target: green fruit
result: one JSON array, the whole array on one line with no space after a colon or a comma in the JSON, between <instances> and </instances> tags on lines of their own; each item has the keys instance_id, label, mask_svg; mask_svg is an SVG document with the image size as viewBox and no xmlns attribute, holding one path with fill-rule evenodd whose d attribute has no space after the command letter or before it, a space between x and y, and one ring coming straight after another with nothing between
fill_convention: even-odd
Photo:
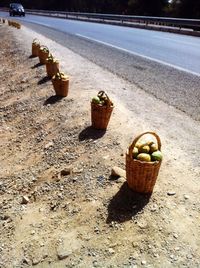
<instances>
[{"instance_id":1,"label":"green fruit","mask_svg":"<svg viewBox=\"0 0 200 268\"><path fill-rule=\"evenodd\" d=\"M158 150L154 152L151 154L151 160L154 161L161 161L162 159L162 153Z\"/></svg>"},{"instance_id":2,"label":"green fruit","mask_svg":"<svg viewBox=\"0 0 200 268\"><path fill-rule=\"evenodd\" d=\"M100 103L100 98L96 96L97 97L93 97L92 100L93 103L98 104Z\"/></svg>"},{"instance_id":3,"label":"green fruit","mask_svg":"<svg viewBox=\"0 0 200 268\"><path fill-rule=\"evenodd\" d=\"M151 148L147 145L142 145L144 146L140 146L138 149L140 153L149 153L150 149Z\"/></svg>"},{"instance_id":4,"label":"green fruit","mask_svg":"<svg viewBox=\"0 0 200 268\"><path fill-rule=\"evenodd\" d=\"M150 153L152 153L156 151L158 151L158 145L154 143L153 142L150 146Z\"/></svg>"},{"instance_id":5,"label":"green fruit","mask_svg":"<svg viewBox=\"0 0 200 268\"><path fill-rule=\"evenodd\" d=\"M137 160L149 162L151 161L151 156L149 154L145 153L141 153L137 155Z\"/></svg>"},{"instance_id":6,"label":"green fruit","mask_svg":"<svg viewBox=\"0 0 200 268\"><path fill-rule=\"evenodd\" d=\"M133 158L136 159L138 154L138 148L136 147L134 147L133 152Z\"/></svg>"}]
</instances>

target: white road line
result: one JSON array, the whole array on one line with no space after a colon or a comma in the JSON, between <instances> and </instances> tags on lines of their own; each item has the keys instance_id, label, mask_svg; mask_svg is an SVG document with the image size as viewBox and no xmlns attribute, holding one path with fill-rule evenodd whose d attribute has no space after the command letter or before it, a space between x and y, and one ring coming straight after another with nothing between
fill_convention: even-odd
<instances>
[{"instance_id":1,"label":"white road line","mask_svg":"<svg viewBox=\"0 0 200 268\"><path fill-rule=\"evenodd\" d=\"M178 40L173 38L163 37L157 36L153 36L154 38L167 40L171 41L173 44L173 42L180 43L182 44L192 46L190 45L195 46L199 48L200 48L200 43L198 44L190 42L187 42L180 39Z\"/></svg>"},{"instance_id":2,"label":"white road line","mask_svg":"<svg viewBox=\"0 0 200 268\"><path fill-rule=\"evenodd\" d=\"M51 25L41 22L37 22L37 23L33 20L28 19L28 20L25 21L28 22L32 23L37 24L48 27L51 27Z\"/></svg>"},{"instance_id":3,"label":"white road line","mask_svg":"<svg viewBox=\"0 0 200 268\"><path fill-rule=\"evenodd\" d=\"M149 56L142 55L142 54L125 49L111 44L106 42L101 41L96 39L85 36L77 33L76 36L78 36L89 40L94 41L101 44L117 49L134 55L141 57L145 59L159 63L163 65L170 66L168 67L174 68L181 71L189 73L193 75L198 76L200 77L200 73L197 73L181 67L165 62L164 61L149 57Z\"/></svg>"}]
</instances>

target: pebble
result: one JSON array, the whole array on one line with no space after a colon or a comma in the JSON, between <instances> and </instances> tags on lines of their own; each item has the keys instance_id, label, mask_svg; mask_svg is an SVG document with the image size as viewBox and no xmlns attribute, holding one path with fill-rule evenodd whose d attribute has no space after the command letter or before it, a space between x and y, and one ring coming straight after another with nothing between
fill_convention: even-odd
<instances>
[{"instance_id":1,"label":"pebble","mask_svg":"<svg viewBox=\"0 0 200 268\"><path fill-rule=\"evenodd\" d=\"M127 181L126 180L124 177L120 177L114 182L121 184Z\"/></svg>"},{"instance_id":2,"label":"pebble","mask_svg":"<svg viewBox=\"0 0 200 268\"><path fill-rule=\"evenodd\" d=\"M184 195L184 199L187 200L189 199L189 196L188 195Z\"/></svg>"},{"instance_id":3,"label":"pebble","mask_svg":"<svg viewBox=\"0 0 200 268\"><path fill-rule=\"evenodd\" d=\"M179 236L175 233L174 235L173 233L173 237L177 239L178 237Z\"/></svg>"},{"instance_id":4,"label":"pebble","mask_svg":"<svg viewBox=\"0 0 200 268\"><path fill-rule=\"evenodd\" d=\"M113 176L126 178L126 171L119 167L115 166L114 166L111 171L111 175Z\"/></svg>"},{"instance_id":5,"label":"pebble","mask_svg":"<svg viewBox=\"0 0 200 268\"><path fill-rule=\"evenodd\" d=\"M144 260L142 260L141 263L142 265L146 265L147 262Z\"/></svg>"},{"instance_id":6,"label":"pebble","mask_svg":"<svg viewBox=\"0 0 200 268\"><path fill-rule=\"evenodd\" d=\"M167 195L170 196L176 195L176 192L174 191L169 191L168 190Z\"/></svg>"},{"instance_id":7,"label":"pebble","mask_svg":"<svg viewBox=\"0 0 200 268\"><path fill-rule=\"evenodd\" d=\"M29 202L29 198L26 196L22 196L22 199L21 204L28 204Z\"/></svg>"},{"instance_id":8,"label":"pebble","mask_svg":"<svg viewBox=\"0 0 200 268\"><path fill-rule=\"evenodd\" d=\"M155 212L158 211L158 205L157 204L153 204L151 208L150 209L151 212Z\"/></svg>"},{"instance_id":9,"label":"pebble","mask_svg":"<svg viewBox=\"0 0 200 268\"><path fill-rule=\"evenodd\" d=\"M41 259L35 258L32 260L32 264L35 265L39 264L41 261Z\"/></svg>"},{"instance_id":10,"label":"pebble","mask_svg":"<svg viewBox=\"0 0 200 268\"><path fill-rule=\"evenodd\" d=\"M61 260L65 259L71 255L72 253L70 250L58 249L57 255L59 260Z\"/></svg>"},{"instance_id":11,"label":"pebble","mask_svg":"<svg viewBox=\"0 0 200 268\"><path fill-rule=\"evenodd\" d=\"M50 142L45 145L45 149L47 149L53 146L55 144L52 142Z\"/></svg>"},{"instance_id":12,"label":"pebble","mask_svg":"<svg viewBox=\"0 0 200 268\"><path fill-rule=\"evenodd\" d=\"M114 254L115 252L116 251L112 248L109 248L108 251L110 254Z\"/></svg>"}]
</instances>

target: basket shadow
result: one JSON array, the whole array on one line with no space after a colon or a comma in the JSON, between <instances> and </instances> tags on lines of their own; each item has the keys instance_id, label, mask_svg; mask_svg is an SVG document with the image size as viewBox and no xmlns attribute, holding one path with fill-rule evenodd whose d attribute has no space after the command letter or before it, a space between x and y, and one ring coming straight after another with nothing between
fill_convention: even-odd
<instances>
[{"instance_id":1,"label":"basket shadow","mask_svg":"<svg viewBox=\"0 0 200 268\"><path fill-rule=\"evenodd\" d=\"M45 101L43 105L45 106L49 104L54 104L60 101L62 101L60 100L64 97L55 95L50 97L46 100Z\"/></svg>"},{"instance_id":2,"label":"basket shadow","mask_svg":"<svg viewBox=\"0 0 200 268\"><path fill-rule=\"evenodd\" d=\"M44 77L40 80L39 80L37 84L40 85L45 83L51 80L51 78L47 76Z\"/></svg>"},{"instance_id":3,"label":"basket shadow","mask_svg":"<svg viewBox=\"0 0 200 268\"><path fill-rule=\"evenodd\" d=\"M99 130L95 129L91 126L90 126L88 127L87 127L79 133L79 141L82 141L91 139L95 140L101 138L106 132L106 130Z\"/></svg>"},{"instance_id":4,"label":"basket shadow","mask_svg":"<svg viewBox=\"0 0 200 268\"><path fill-rule=\"evenodd\" d=\"M38 56L32 55L31 56L30 54L29 59L36 58Z\"/></svg>"},{"instance_id":5,"label":"basket shadow","mask_svg":"<svg viewBox=\"0 0 200 268\"><path fill-rule=\"evenodd\" d=\"M121 223L130 220L147 205L150 199L151 195L152 194L143 194L135 192L129 188L127 182L125 182L120 189L116 194L110 201L110 202L108 206L108 216L106 222L108 224L114 221Z\"/></svg>"},{"instance_id":6,"label":"basket shadow","mask_svg":"<svg viewBox=\"0 0 200 268\"><path fill-rule=\"evenodd\" d=\"M34 69L37 68L41 66L43 66L43 64L42 63L38 63L36 64L30 68Z\"/></svg>"}]
</instances>

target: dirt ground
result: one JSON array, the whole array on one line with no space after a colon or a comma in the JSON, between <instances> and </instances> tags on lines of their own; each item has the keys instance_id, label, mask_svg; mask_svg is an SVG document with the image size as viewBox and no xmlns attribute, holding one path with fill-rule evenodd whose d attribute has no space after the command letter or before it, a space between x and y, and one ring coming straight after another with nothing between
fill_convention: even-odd
<instances>
[{"instance_id":1,"label":"dirt ground","mask_svg":"<svg viewBox=\"0 0 200 268\"><path fill-rule=\"evenodd\" d=\"M53 41L33 32L24 26L19 30L0 24L0 38L1 42L0 57L0 214L0 267L100 267L200 267L200 182L200 124L185 114L166 104L117 76L97 66ZM147 131L155 131L162 141L162 150L164 157L155 187L151 196L136 193L129 189L124 177L111 177L111 167L116 166L125 169L125 154L129 145L137 135ZM69 96L62 99L56 99L51 81L47 79L45 66L39 64L38 58L30 58L32 38L38 38L42 44L47 45L60 62L61 70L68 74L70 78ZM115 106L107 132L92 130L90 118L90 100L100 90L105 90L113 101Z\"/></svg>"}]
</instances>

